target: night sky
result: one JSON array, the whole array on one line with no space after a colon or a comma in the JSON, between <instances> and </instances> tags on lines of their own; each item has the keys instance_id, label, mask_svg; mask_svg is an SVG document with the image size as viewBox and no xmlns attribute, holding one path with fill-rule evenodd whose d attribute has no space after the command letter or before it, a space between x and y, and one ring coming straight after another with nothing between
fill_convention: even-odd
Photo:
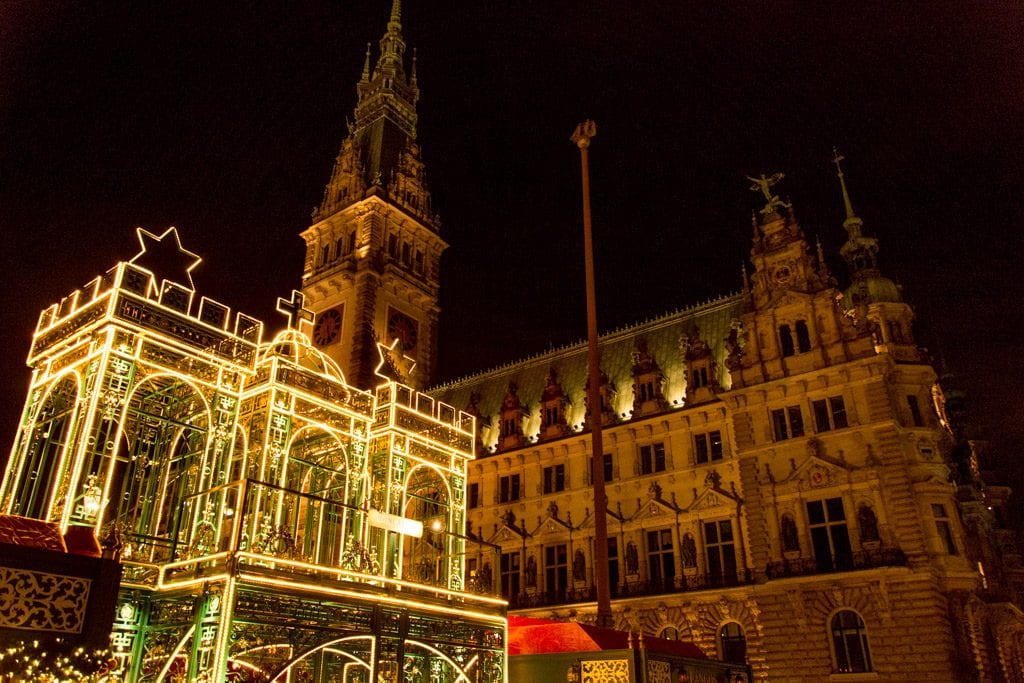
<instances>
[{"instance_id":1,"label":"night sky","mask_svg":"<svg viewBox=\"0 0 1024 683\"><path fill-rule=\"evenodd\" d=\"M451 379L585 336L578 153L568 137L580 119L594 118L599 128L591 153L600 328L607 330L740 289L739 267L750 251L750 211L762 206L744 176L783 171L780 194L791 199L806 234L821 239L835 274L846 276L837 252L846 235L831 146L840 148L855 209L881 243L882 265L918 311L918 337L967 390L976 435L993 439L1014 459L1024 434L1024 367L1021 260L1024 243L1024 10L1019 3L658 2L647 0L407 2L403 12L404 36L419 54L419 134L443 238L451 245L443 261L440 379ZM0 216L3 302L0 332L2 451L10 445L29 377L24 361L38 312L138 250L134 229L178 227L185 246L205 258L194 274L198 292L281 327L273 302L299 285L303 245L299 235L319 201L353 109L366 43L383 35L390 2L205 3L14 2L0 4Z\"/></svg>"}]
</instances>

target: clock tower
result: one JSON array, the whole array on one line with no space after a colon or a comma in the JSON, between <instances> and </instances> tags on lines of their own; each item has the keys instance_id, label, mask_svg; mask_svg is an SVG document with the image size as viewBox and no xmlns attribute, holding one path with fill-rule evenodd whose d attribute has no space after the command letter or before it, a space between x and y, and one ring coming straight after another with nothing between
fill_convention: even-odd
<instances>
[{"instance_id":1,"label":"clock tower","mask_svg":"<svg viewBox=\"0 0 1024 683\"><path fill-rule=\"evenodd\" d=\"M357 387L372 387L378 380L374 373L380 362L377 343L385 344L398 356L413 361L407 364L388 364L391 368L410 367L409 375L395 378L417 387L427 386L435 369L440 257L447 245L439 236L440 219L432 212L420 147L416 139L418 89L415 52L406 69L405 42L401 34L401 0L395 0L374 66L370 45L357 88L357 102L349 133L342 144L320 206L313 213L313 224L301 234L307 245L302 284L308 306L315 312L313 343L338 363L349 382Z\"/></svg>"}]
</instances>

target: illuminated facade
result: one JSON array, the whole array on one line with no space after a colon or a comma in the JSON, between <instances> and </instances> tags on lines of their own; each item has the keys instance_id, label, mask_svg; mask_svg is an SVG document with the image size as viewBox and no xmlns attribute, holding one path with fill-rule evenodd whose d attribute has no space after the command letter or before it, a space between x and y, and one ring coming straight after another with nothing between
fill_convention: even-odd
<instances>
[{"instance_id":1,"label":"illuminated facade","mask_svg":"<svg viewBox=\"0 0 1024 683\"><path fill-rule=\"evenodd\" d=\"M279 308L289 315L289 328L264 344L262 323L195 293L187 271L199 260L180 248L173 228L159 237L140 230L144 250L42 312L29 356L33 376L17 440L0 491L2 513L91 528L110 545L120 545L124 572L111 642L121 676L130 681L342 681L349 683L399 679L399 665L406 681L504 681L504 604L473 568L487 557L465 535L465 469L473 454L474 418L388 378L390 348L379 345L377 389L369 393L349 385L335 363L316 349L299 327L311 316L298 292ZM184 267L166 279L146 265L157 250L178 258Z\"/></svg>"},{"instance_id":2,"label":"illuminated facade","mask_svg":"<svg viewBox=\"0 0 1024 683\"><path fill-rule=\"evenodd\" d=\"M991 511L1006 499L984 492L969 453L956 451L936 374L914 342L911 308L877 265L878 241L866 235L852 208L840 169L848 239L841 250L851 281L844 294L827 268L821 248L811 248L792 210L771 188L782 176L751 178L766 203L753 225L752 273L743 273L742 292L605 335L602 339L602 398L612 607L617 628L695 642L710 656L750 664L757 680L894 680L907 681L1024 680L1024 619L1016 603L1019 587L1001 560L1015 555L1011 546L997 549L998 525ZM469 533L501 547L497 575L513 615L591 621L595 618L593 499L586 411L586 346L579 343L436 388L431 394L478 416L478 459L469 466Z\"/></svg>"},{"instance_id":3,"label":"illuminated facade","mask_svg":"<svg viewBox=\"0 0 1024 683\"><path fill-rule=\"evenodd\" d=\"M357 89L358 99L348 137L343 142L320 206L313 212L313 225L301 234L307 245L301 288L317 317L312 340L333 359L357 386L371 386L377 361L376 341L399 339L401 357L408 356L414 363L398 369L409 385L423 388L435 370L440 256L446 245L439 235L440 219L432 212L420 147L416 140L418 88L414 56L408 74L405 69L405 43L401 34L400 3L395 0L374 68L369 49Z\"/></svg>"}]
</instances>

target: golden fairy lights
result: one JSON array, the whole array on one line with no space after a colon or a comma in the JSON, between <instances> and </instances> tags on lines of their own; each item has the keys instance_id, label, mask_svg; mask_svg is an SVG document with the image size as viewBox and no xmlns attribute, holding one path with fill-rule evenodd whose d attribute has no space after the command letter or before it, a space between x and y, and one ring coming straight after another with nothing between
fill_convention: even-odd
<instances>
[{"instance_id":1,"label":"golden fairy lights","mask_svg":"<svg viewBox=\"0 0 1024 683\"><path fill-rule=\"evenodd\" d=\"M220 304L195 294L191 274L200 259L182 247L175 228L158 235L139 229L140 253L42 313L28 360L35 370L21 429L0 493L4 513L32 513L67 526L113 527L122 538L123 589L114 627L113 674L131 679L143 660L147 670L177 671L183 661L198 679L216 680L237 667L261 670L259 662L231 652L235 603L240 590L268 589L291 595L312 593L356 606L378 591L373 602L449 620L467 619L505 635L504 600L464 591L469 552L464 534L466 464L473 456L474 418L394 380L411 372L415 362L402 354L397 341L378 345L380 385L371 393L350 387L335 362L317 350L300 327L311 319L300 292L277 302L289 320L289 328L262 344L262 324ZM192 627L161 655L145 654L144 595L184 600L182 608L197 611ZM178 263L177 275L168 279L148 268L147 250L156 245ZM431 577L421 577L411 563L430 551ZM69 397L58 406L53 399L57 386ZM479 659L455 669L465 677Z\"/></svg>"}]
</instances>

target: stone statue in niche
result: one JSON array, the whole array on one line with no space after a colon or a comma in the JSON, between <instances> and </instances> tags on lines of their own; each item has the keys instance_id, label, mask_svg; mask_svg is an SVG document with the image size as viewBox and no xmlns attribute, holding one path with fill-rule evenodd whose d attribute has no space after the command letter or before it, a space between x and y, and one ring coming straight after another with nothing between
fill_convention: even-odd
<instances>
[{"instance_id":1,"label":"stone statue in niche","mask_svg":"<svg viewBox=\"0 0 1024 683\"><path fill-rule=\"evenodd\" d=\"M636 575L639 573L639 563L638 550L636 544L631 541L627 543L626 550L626 564L627 574Z\"/></svg>"},{"instance_id":2,"label":"stone statue in niche","mask_svg":"<svg viewBox=\"0 0 1024 683\"><path fill-rule=\"evenodd\" d=\"M780 532L782 548L783 552L799 552L800 550L798 530L794 518L789 514L784 514L780 521Z\"/></svg>"},{"instance_id":3,"label":"stone statue in niche","mask_svg":"<svg viewBox=\"0 0 1024 683\"><path fill-rule=\"evenodd\" d=\"M682 563L684 568L696 568L696 548L694 536L688 532L684 534L681 543L682 547L681 552Z\"/></svg>"},{"instance_id":4,"label":"stone statue in niche","mask_svg":"<svg viewBox=\"0 0 1024 683\"><path fill-rule=\"evenodd\" d=\"M527 587L535 588L537 584L537 566L535 557L531 554L527 560L525 572L525 583Z\"/></svg>"},{"instance_id":5,"label":"stone statue in niche","mask_svg":"<svg viewBox=\"0 0 1024 683\"><path fill-rule=\"evenodd\" d=\"M574 580L579 581L586 581L586 566L584 554L582 550L577 549L574 554L573 565L572 571Z\"/></svg>"},{"instance_id":6,"label":"stone statue in niche","mask_svg":"<svg viewBox=\"0 0 1024 683\"><path fill-rule=\"evenodd\" d=\"M857 516L858 524L860 531L861 543L876 543L880 541L877 517L871 507L866 504L862 504L858 507Z\"/></svg>"}]
</instances>

